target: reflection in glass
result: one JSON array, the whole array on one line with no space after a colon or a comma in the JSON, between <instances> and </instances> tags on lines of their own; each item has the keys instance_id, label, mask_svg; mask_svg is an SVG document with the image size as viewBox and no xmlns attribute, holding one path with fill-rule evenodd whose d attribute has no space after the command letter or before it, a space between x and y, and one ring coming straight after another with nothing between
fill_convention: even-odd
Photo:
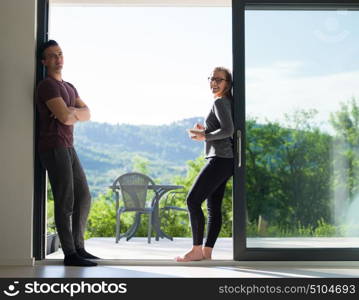
<instances>
[{"instance_id":1,"label":"reflection in glass","mask_svg":"<svg viewBox=\"0 0 359 300\"><path fill-rule=\"evenodd\" d=\"M248 214L247 227L247 247L297 248L328 247L357 247L359 240L359 88L357 84L359 76L359 64L355 54L359 49L358 12L325 11L247 11L246 16L246 193Z\"/></svg>"}]
</instances>

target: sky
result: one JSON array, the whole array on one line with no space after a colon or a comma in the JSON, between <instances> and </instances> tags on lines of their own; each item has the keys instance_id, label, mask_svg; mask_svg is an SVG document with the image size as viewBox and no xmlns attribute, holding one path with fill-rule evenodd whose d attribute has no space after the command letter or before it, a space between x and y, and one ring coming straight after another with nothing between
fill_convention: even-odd
<instances>
[{"instance_id":1,"label":"sky","mask_svg":"<svg viewBox=\"0 0 359 300\"><path fill-rule=\"evenodd\" d=\"M359 53L359 12L339 11L329 11L325 12L315 11L303 11L257 12L252 11L246 14L246 104L247 114L262 120L268 119L282 121L285 113L292 113L297 110L306 110L315 109L319 112L315 121L322 129L330 131L328 119L331 113L339 110L341 102L345 102L355 96L359 101L359 62L357 58Z\"/></svg>"},{"instance_id":2,"label":"sky","mask_svg":"<svg viewBox=\"0 0 359 300\"><path fill-rule=\"evenodd\" d=\"M63 48L65 57L64 79L76 85L81 97L91 109L93 121L113 123L148 124L166 124L185 118L207 115L213 101L207 79L214 66L232 67L232 51L231 8L111 7L64 7L52 6L50 12L50 38L56 39ZM303 109L318 109L317 123L327 126L330 113L339 109L339 103L348 100L354 96L359 98L359 12L341 11L246 11L246 116L255 117L262 121L283 121L284 114Z\"/></svg>"}]
</instances>

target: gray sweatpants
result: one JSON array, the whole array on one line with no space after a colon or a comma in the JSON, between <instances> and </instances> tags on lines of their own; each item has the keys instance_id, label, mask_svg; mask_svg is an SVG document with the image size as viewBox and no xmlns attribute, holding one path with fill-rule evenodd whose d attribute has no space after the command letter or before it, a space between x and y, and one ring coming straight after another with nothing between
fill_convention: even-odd
<instances>
[{"instance_id":1,"label":"gray sweatpants","mask_svg":"<svg viewBox=\"0 0 359 300\"><path fill-rule=\"evenodd\" d=\"M40 160L47 171L54 197L55 222L64 254L66 255L74 253L77 248L84 248L84 233L87 219L91 203L91 198L85 174L83 170L78 157L74 148L55 148L48 151L40 153Z\"/></svg>"}]
</instances>

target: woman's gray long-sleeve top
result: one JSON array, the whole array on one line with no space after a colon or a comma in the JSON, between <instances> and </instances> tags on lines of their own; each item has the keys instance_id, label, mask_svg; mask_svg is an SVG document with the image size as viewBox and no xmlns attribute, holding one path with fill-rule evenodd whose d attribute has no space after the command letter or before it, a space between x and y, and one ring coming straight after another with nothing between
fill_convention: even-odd
<instances>
[{"instance_id":1,"label":"woman's gray long-sleeve top","mask_svg":"<svg viewBox=\"0 0 359 300\"><path fill-rule=\"evenodd\" d=\"M225 98L219 98L215 100L213 105L209 113L205 119L205 154L206 158L213 157L233 158L233 146L232 141L234 130L232 115L232 100Z\"/></svg>"}]
</instances>

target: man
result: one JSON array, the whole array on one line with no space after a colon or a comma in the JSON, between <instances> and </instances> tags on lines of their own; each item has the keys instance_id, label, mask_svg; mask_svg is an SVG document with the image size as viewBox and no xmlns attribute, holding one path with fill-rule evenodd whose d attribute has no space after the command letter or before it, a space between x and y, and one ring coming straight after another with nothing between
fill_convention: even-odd
<instances>
[{"instance_id":1,"label":"man","mask_svg":"<svg viewBox=\"0 0 359 300\"><path fill-rule=\"evenodd\" d=\"M88 259L99 259L84 250L84 233L91 202L91 198L85 175L73 145L73 132L74 124L80 121L86 121L90 119L90 113L89 109L79 96L75 87L62 79L62 70L64 62L62 51L56 41L51 40L43 44L39 52L43 64L47 70L47 77L37 86L37 107L40 117L40 130L38 148L41 162L47 170L54 197L55 217L55 223L65 257L63 265L72 266L97 266L95 262Z\"/></svg>"}]
</instances>

